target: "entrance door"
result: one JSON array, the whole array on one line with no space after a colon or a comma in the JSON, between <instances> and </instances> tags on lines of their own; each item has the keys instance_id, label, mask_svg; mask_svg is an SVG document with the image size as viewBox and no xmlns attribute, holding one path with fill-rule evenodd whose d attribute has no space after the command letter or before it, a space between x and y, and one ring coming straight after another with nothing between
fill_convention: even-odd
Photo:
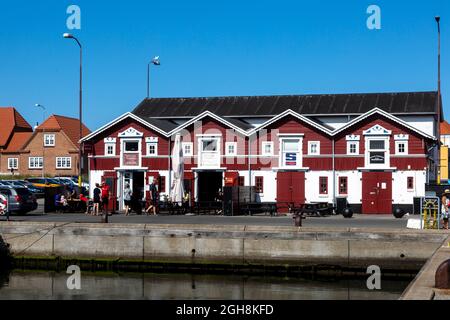
<instances>
[{"instance_id":1,"label":"entrance door","mask_svg":"<svg viewBox=\"0 0 450 320\"><path fill-rule=\"evenodd\" d=\"M108 211L110 212L114 212L118 209L117 206L117 176L116 172L105 172L103 178L102 176L102 181L103 181L109 186L110 194L111 192L111 197L109 198L108 207Z\"/></svg>"},{"instance_id":2,"label":"entrance door","mask_svg":"<svg viewBox=\"0 0 450 320\"><path fill-rule=\"evenodd\" d=\"M392 172L363 172L362 177L362 214L392 214Z\"/></svg>"},{"instance_id":3,"label":"entrance door","mask_svg":"<svg viewBox=\"0 0 450 320\"><path fill-rule=\"evenodd\" d=\"M222 172L198 172L198 185L197 183L198 191L197 193L199 202L210 202L215 201L216 198L220 189L223 189L223 183Z\"/></svg>"},{"instance_id":4,"label":"entrance door","mask_svg":"<svg viewBox=\"0 0 450 320\"><path fill-rule=\"evenodd\" d=\"M277 172L277 202L280 212L288 212L289 205L293 205L297 206L305 203L305 172Z\"/></svg>"}]
</instances>

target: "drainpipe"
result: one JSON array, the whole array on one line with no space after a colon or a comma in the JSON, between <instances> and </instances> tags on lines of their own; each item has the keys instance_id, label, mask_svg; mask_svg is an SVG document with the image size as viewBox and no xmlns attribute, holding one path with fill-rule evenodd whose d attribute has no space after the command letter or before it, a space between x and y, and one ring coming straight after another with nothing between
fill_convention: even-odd
<instances>
[{"instance_id":1,"label":"drainpipe","mask_svg":"<svg viewBox=\"0 0 450 320\"><path fill-rule=\"evenodd\" d=\"M332 143L332 161L333 179L333 206L336 206L336 179L335 162L335 140L333 136Z\"/></svg>"},{"instance_id":2,"label":"drainpipe","mask_svg":"<svg viewBox=\"0 0 450 320\"><path fill-rule=\"evenodd\" d=\"M250 185L249 194L249 202L251 202L251 193L252 195L251 188L252 185L251 180L252 182L251 177L251 156L250 158L251 152L251 136L249 136L248 139L248 163L249 181L249 187Z\"/></svg>"}]
</instances>

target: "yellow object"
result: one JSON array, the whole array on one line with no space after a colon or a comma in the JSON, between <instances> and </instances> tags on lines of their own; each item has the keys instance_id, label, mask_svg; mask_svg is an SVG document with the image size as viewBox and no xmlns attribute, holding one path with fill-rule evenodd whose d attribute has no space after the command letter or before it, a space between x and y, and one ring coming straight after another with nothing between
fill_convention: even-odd
<instances>
[{"instance_id":1,"label":"yellow object","mask_svg":"<svg viewBox=\"0 0 450 320\"><path fill-rule=\"evenodd\" d=\"M439 179L438 184L440 184L440 182L447 182L449 178L449 173L448 175L449 169L449 148L446 146L441 146L440 159L440 172L438 177Z\"/></svg>"},{"instance_id":2,"label":"yellow object","mask_svg":"<svg viewBox=\"0 0 450 320\"><path fill-rule=\"evenodd\" d=\"M423 229L438 229L439 209L439 202L433 199L426 199L423 204Z\"/></svg>"}]
</instances>

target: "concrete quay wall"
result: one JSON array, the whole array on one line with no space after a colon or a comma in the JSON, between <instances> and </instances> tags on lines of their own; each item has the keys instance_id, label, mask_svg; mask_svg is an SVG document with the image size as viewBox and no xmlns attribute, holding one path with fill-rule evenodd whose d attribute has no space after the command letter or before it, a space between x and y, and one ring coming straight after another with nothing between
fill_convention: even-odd
<instances>
[{"instance_id":1,"label":"concrete quay wall","mask_svg":"<svg viewBox=\"0 0 450 320\"><path fill-rule=\"evenodd\" d=\"M449 234L442 231L364 229L352 228L309 228L223 225L218 226L208 225L94 224L22 222L0 222L0 234L10 246L13 255L24 257L52 257L127 260L135 260L145 262L166 262L195 264L200 263L243 265L285 266L332 265L354 268L366 268L374 263L382 268L391 268L397 270L419 270L441 245Z\"/></svg>"}]
</instances>

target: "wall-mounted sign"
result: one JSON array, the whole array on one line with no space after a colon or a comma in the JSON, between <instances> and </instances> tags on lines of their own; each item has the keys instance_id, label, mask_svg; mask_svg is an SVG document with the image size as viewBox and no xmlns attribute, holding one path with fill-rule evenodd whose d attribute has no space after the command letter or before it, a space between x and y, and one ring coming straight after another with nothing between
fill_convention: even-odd
<instances>
[{"instance_id":1,"label":"wall-mounted sign","mask_svg":"<svg viewBox=\"0 0 450 320\"><path fill-rule=\"evenodd\" d=\"M285 162L286 166L296 166L297 164L297 153L286 153L285 156Z\"/></svg>"},{"instance_id":2,"label":"wall-mounted sign","mask_svg":"<svg viewBox=\"0 0 450 320\"><path fill-rule=\"evenodd\" d=\"M385 157L384 152L371 152L370 155L370 163L373 164L384 164L385 162Z\"/></svg>"},{"instance_id":3,"label":"wall-mounted sign","mask_svg":"<svg viewBox=\"0 0 450 320\"><path fill-rule=\"evenodd\" d=\"M123 153L123 165L126 166L139 166L139 154L134 153L130 153L130 154L125 153L124 155Z\"/></svg>"}]
</instances>

